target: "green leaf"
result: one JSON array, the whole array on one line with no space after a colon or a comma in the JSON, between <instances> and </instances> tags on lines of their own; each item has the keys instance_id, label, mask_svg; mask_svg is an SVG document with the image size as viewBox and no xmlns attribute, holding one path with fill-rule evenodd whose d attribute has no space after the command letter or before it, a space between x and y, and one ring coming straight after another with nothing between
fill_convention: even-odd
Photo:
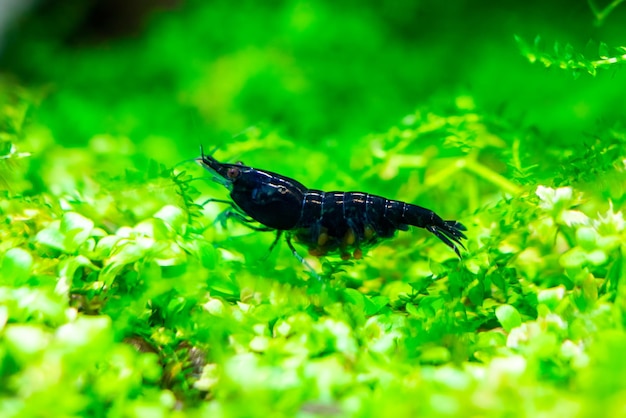
<instances>
[{"instance_id":1,"label":"green leaf","mask_svg":"<svg viewBox=\"0 0 626 418\"><path fill-rule=\"evenodd\" d=\"M424 295L428 295L428 287L432 284L434 280L434 276L428 276L430 277L421 278L408 284L414 289L417 294ZM439 268L443 267L438 263L433 263L431 260L430 264L431 270L435 266Z\"/></svg>"},{"instance_id":2,"label":"green leaf","mask_svg":"<svg viewBox=\"0 0 626 418\"><path fill-rule=\"evenodd\" d=\"M603 42L600 42L598 53L599 57L603 59L608 59L609 57L609 48L607 44Z\"/></svg>"},{"instance_id":3,"label":"green leaf","mask_svg":"<svg viewBox=\"0 0 626 418\"><path fill-rule=\"evenodd\" d=\"M215 269L217 264L219 255L215 248L214 244L207 241L201 237L194 237L191 241L184 240L179 243L183 249L188 252L195 255L203 267L211 270Z\"/></svg>"},{"instance_id":4,"label":"green leaf","mask_svg":"<svg viewBox=\"0 0 626 418\"><path fill-rule=\"evenodd\" d=\"M408 313L416 317L421 317L419 309L412 303L410 303L410 302L405 304L405 308L407 312Z\"/></svg>"},{"instance_id":5,"label":"green leaf","mask_svg":"<svg viewBox=\"0 0 626 418\"><path fill-rule=\"evenodd\" d=\"M66 253L75 253L82 244L89 238L94 226L93 221L75 212L66 212L60 221L55 221L42 230L36 235L35 240L38 243Z\"/></svg>"},{"instance_id":6,"label":"green leaf","mask_svg":"<svg viewBox=\"0 0 626 418\"><path fill-rule=\"evenodd\" d=\"M579 247L575 247L563 254L560 258L560 263L563 267L570 268L574 268L579 267L583 265L587 262L587 255L583 249Z\"/></svg>"},{"instance_id":7,"label":"green leaf","mask_svg":"<svg viewBox=\"0 0 626 418\"><path fill-rule=\"evenodd\" d=\"M99 349L104 349L112 344L113 340L111 318L104 316L87 316L78 318L76 321L66 324L58 328L56 335L57 341L67 346L76 347L99 347Z\"/></svg>"},{"instance_id":8,"label":"green leaf","mask_svg":"<svg viewBox=\"0 0 626 418\"><path fill-rule=\"evenodd\" d=\"M119 241L123 239L122 237L114 235L109 235L100 239L97 244L95 249L96 257L100 259L108 258L115 247Z\"/></svg>"},{"instance_id":9,"label":"green leaf","mask_svg":"<svg viewBox=\"0 0 626 418\"><path fill-rule=\"evenodd\" d=\"M0 268L0 282L15 286L21 286L30 276L33 263L33 257L29 252L19 248L14 248L9 250L4 254Z\"/></svg>"},{"instance_id":10,"label":"green leaf","mask_svg":"<svg viewBox=\"0 0 626 418\"><path fill-rule=\"evenodd\" d=\"M364 299L365 305L365 313L369 316L374 315L380 312L383 308L389 304L389 298L384 296L379 296L367 297L367 295Z\"/></svg>"},{"instance_id":11,"label":"green leaf","mask_svg":"<svg viewBox=\"0 0 626 418\"><path fill-rule=\"evenodd\" d=\"M62 217L59 229L61 233L65 235L64 246L65 251L71 253L75 252L78 248L81 245L88 239L94 227L94 222L91 220L78 213L72 212L67 212Z\"/></svg>"},{"instance_id":12,"label":"green leaf","mask_svg":"<svg viewBox=\"0 0 626 418\"><path fill-rule=\"evenodd\" d=\"M133 229L134 232L154 239L155 240L167 240L171 239L173 235L171 231L166 222L161 219L155 218L151 218L138 223Z\"/></svg>"},{"instance_id":13,"label":"green leaf","mask_svg":"<svg viewBox=\"0 0 626 418\"><path fill-rule=\"evenodd\" d=\"M574 48L570 43L566 44L565 48L563 52L563 58L566 60L570 60L574 57L575 53Z\"/></svg>"},{"instance_id":14,"label":"green leaf","mask_svg":"<svg viewBox=\"0 0 626 418\"><path fill-rule=\"evenodd\" d=\"M538 302L547 306L553 311L560 303L563 299L566 293L566 290L564 286L557 286L559 287L544 289L540 290L538 294Z\"/></svg>"},{"instance_id":15,"label":"green leaf","mask_svg":"<svg viewBox=\"0 0 626 418\"><path fill-rule=\"evenodd\" d=\"M54 221L49 225L45 228L39 231L35 237L35 242L42 245L61 251L65 251L65 237L59 229L60 225L60 221Z\"/></svg>"},{"instance_id":16,"label":"green leaf","mask_svg":"<svg viewBox=\"0 0 626 418\"><path fill-rule=\"evenodd\" d=\"M468 291L468 297L472 303L473 304L477 306L478 306L482 305L484 298L484 287L482 283L478 282L471 286L469 290Z\"/></svg>"},{"instance_id":17,"label":"green leaf","mask_svg":"<svg viewBox=\"0 0 626 418\"><path fill-rule=\"evenodd\" d=\"M361 309L364 309L365 305L365 302L363 294L357 290L349 288L343 290L343 294L345 301L354 305L355 305Z\"/></svg>"},{"instance_id":18,"label":"green leaf","mask_svg":"<svg viewBox=\"0 0 626 418\"><path fill-rule=\"evenodd\" d=\"M48 345L51 338L46 332L39 327L31 325L24 325L12 324L5 327L4 334L4 338L9 354L13 356L18 362L27 363L35 356L41 353Z\"/></svg>"},{"instance_id":19,"label":"green leaf","mask_svg":"<svg viewBox=\"0 0 626 418\"><path fill-rule=\"evenodd\" d=\"M602 250L598 249L595 250L590 252L586 254L586 257L589 262L594 265L599 266L604 264L607 262L608 258L607 254Z\"/></svg>"},{"instance_id":20,"label":"green leaf","mask_svg":"<svg viewBox=\"0 0 626 418\"><path fill-rule=\"evenodd\" d=\"M182 231L182 227L187 223L187 214L181 208L171 205L166 205L157 212L154 216L156 218L161 219L167 224L174 230L179 233L183 232Z\"/></svg>"},{"instance_id":21,"label":"green leaf","mask_svg":"<svg viewBox=\"0 0 626 418\"><path fill-rule=\"evenodd\" d=\"M584 250L588 251L592 250L596 248L597 234L596 229L589 227L579 227L576 232L576 238L578 243Z\"/></svg>"},{"instance_id":22,"label":"green leaf","mask_svg":"<svg viewBox=\"0 0 626 418\"><path fill-rule=\"evenodd\" d=\"M422 363L433 364L443 364L449 361L451 357L450 349L442 346L436 346L434 347L429 347L424 350L420 356L420 360Z\"/></svg>"},{"instance_id":23,"label":"green leaf","mask_svg":"<svg viewBox=\"0 0 626 418\"><path fill-rule=\"evenodd\" d=\"M522 324L521 316L518 311L514 306L508 305L501 305L496 308L495 313L498 320L504 329L509 332Z\"/></svg>"},{"instance_id":24,"label":"green leaf","mask_svg":"<svg viewBox=\"0 0 626 418\"><path fill-rule=\"evenodd\" d=\"M215 276L209 279L209 289L216 295L225 297L229 299L239 299L240 294L240 290L237 284L233 281L225 277Z\"/></svg>"}]
</instances>

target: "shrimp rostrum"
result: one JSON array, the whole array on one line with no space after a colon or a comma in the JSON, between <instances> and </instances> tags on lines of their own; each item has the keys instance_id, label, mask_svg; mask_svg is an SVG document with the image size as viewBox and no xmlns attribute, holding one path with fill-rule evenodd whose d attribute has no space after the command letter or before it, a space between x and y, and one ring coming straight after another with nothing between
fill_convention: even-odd
<instances>
[{"instance_id":1,"label":"shrimp rostrum","mask_svg":"<svg viewBox=\"0 0 626 418\"><path fill-rule=\"evenodd\" d=\"M393 236L397 230L407 231L410 225L423 228L431 232L460 256L459 247L463 248L465 226L456 221L444 220L433 211L419 206L362 192L325 192L308 188L296 180L276 173L247 166L240 162L235 164L222 163L201 151L201 156L195 159L200 165L214 173L215 179L229 189L234 210L228 213L244 222L257 222L264 226L255 229L278 232L270 252L283 234L290 249L299 260L303 260L292 244L292 240L307 247L311 255L318 257L337 254L344 260L362 258L363 250Z\"/></svg>"}]
</instances>

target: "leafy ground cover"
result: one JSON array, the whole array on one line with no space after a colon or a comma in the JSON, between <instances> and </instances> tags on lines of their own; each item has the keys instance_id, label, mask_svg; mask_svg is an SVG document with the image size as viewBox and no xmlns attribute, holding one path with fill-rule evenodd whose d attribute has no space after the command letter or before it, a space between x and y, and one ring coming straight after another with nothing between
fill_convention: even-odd
<instances>
[{"instance_id":1,"label":"leafy ground cover","mask_svg":"<svg viewBox=\"0 0 626 418\"><path fill-rule=\"evenodd\" d=\"M626 229L624 217L626 153L623 48L610 19L620 14L620 1L603 8L593 2L571 15L584 31L559 26L549 17L566 11L565 6L525 3L510 12L461 2L384 8L356 4L340 9L328 2L287 2L267 7L245 2L235 12L228 2L191 3L149 16L139 33L104 39L80 30L80 23L57 25L44 6L48 26L36 12L24 21L3 54L0 87L0 377L0 416L187 416L373 416L566 416L625 415ZM253 232L234 222L216 223L224 205L203 203L209 198L227 199L227 192L191 161L201 142L221 160L238 161L279 172L323 190L361 190L419 204L468 226L467 248L461 259L424 230L412 229L373 249L359 262L308 258L323 280L314 280L283 244L268 256L272 233ZM536 39L537 33L560 40L552 50ZM483 35L466 36L479 23L486 28ZM435 40L428 38L445 26L450 29ZM48 27L48 41L35 28ZM534 22L537 8L546 14Z\"/></svg>"}]
</instances>

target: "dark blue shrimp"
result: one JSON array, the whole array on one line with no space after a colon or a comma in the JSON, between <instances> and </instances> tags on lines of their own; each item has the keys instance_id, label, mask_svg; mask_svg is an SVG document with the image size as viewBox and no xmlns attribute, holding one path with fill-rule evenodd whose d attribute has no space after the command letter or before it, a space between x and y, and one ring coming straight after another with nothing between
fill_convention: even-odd
<instances>
[{"instance_id":1,"label":"dark blue shrimp","mask_svg":"<svg viewBox=\"0 0 626 418\"><path fill-rule=\"evenodd\" d=\"M228 188L236 211L229 214L247 223L256 221L264 226L256 229L268 231L275 230L277 234L271 250L286 231L286 241L290 249L299 260L303 260L293 246L292 239L308 247L310 254L316 256L338 253L345 260L352 258L358 259L362 258L362 249L375 244L381 240L392 237L397 230L408 230L409 226L421 227L431 232L460 256L459 247L464 248L461 240L466 238L463 232L467 229L460 222L444 220L434 212L419 206L361 192L325 192L308 188L298 181L279 174L246 166L241 163L234 164L222 163L203 153L196 161L205 168L217 174L216 180Z\"/></svg>"}]
</instances>

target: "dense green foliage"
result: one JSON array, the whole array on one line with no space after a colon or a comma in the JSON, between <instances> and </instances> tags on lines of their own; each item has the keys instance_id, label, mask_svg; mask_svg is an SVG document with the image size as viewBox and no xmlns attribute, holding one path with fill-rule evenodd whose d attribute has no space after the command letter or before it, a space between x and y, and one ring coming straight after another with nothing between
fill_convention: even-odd
<instances>
[{"instance_id":1,"label":"dense green foliage","mask_svg":"<svg viewBox=\"0 0 626 418\"><path fill-rule=\"evenodd\" d=\"M592 1L565 22L552 20L568 6L525 3L511 11L457 2L378 7L357 2L340 6L321 1L268 4L188 1L183 8L151 14L137 33L106 39L79 28L83 13L45 10L24 20L3 53L0 104L0 416L184 416L429 416L560 416L623 415L626 365L626 227L622 210L626 197L626 136L623 57L625 44L611 17L623 9L618 0L602 8ZM411 229L373 249L359 262L307 258L323 278L317 282L283 244L267 257L273 233L253 232L235 222L214 222L225 206L204 201L210 197L227 199L227 191L191 161L201 142L221 160L240 161L296 178L308 186L328 190L361 190L426 206L468 226L467 250L461 258L424 230ZM533 38L561 40L550 52ZM543 6L545 21L534 17Z\"/></svg>"}]
</instances>

